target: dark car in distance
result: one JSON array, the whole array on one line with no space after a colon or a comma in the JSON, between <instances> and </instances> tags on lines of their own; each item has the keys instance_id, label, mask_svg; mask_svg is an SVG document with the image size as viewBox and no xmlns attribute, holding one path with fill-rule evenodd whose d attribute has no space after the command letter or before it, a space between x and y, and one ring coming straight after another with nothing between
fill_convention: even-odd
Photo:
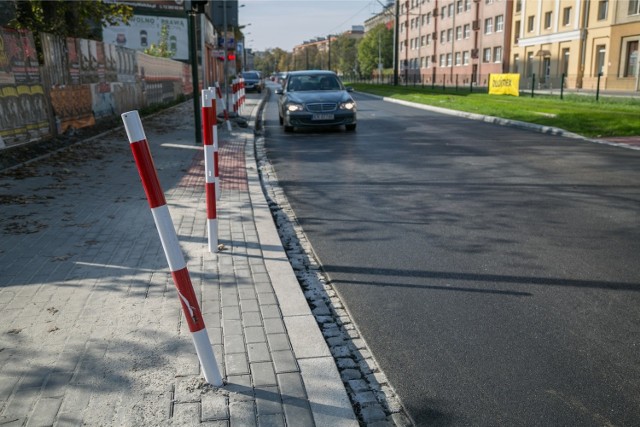
<instances>
[{"instance_id":1,"label":"dark car in distance","mask_svg":"<svg viewBox=\"0 0 640 427\"><path fill-rule=\"evenodd\" d=\"M245 90L248 92L255 91L261 94L264 84L263 80L259 72L255 71L247 71L240 74L244 80L245 86Z\"/></svg>"},{"instance_id":2,"label":"dark car in distance","mask_svg":"<svg viewBox=\"0 0 640 427\"><path fill-rule=\"evenodd\" d=\"M279 121L284 127L285 132L292 132L294 128L344 125L347 131L355 131L357 122L356 113L356 103L350 94L354 89L345 87L334 72L318 70L290 72L281 89L276 89L275 93L280 95L278 102Z\"/></svg>"}]
</instances>

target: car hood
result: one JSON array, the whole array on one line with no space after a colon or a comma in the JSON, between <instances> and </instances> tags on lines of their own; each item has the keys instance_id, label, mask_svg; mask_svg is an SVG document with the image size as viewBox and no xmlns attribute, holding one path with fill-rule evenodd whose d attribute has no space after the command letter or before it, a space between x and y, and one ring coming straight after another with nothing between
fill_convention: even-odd
<instances>
[{"instance_id":1,"label":"car hood","mask_svg":"<svg viewBox=\"0 0 640 427\"><path fill-rule=\"evenodd\" d=\"M351 100L351 98L347 92L342 90L338 91L310 91L292 92L288 92L287 96L290 101L298 103L307 103L312 102L325 103L334 102L332 103L345 102Z\"/></svg>"}]
</instances>

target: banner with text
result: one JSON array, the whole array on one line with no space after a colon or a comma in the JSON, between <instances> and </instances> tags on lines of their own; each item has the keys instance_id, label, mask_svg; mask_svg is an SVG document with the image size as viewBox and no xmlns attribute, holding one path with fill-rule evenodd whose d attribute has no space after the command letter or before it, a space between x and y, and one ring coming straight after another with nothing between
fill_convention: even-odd
<instances>
[{"instance_id":1,"label":"banner with text","mask_svg":"<svg viewBox=\"0 0 640 427\"><path fill-rule=\"evenodd\" d=\"M489 91L489 95L508 95L519 96L519 84L520 74L490 74Z\"/></svg>"}]
</instances>

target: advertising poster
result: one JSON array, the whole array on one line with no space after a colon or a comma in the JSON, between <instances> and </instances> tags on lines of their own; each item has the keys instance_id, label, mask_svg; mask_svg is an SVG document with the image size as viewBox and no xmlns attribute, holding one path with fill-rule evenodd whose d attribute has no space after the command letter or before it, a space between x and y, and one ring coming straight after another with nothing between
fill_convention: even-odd
<instances>
[{"instance_id":1,"label":"advertising poster","mask_svg":"<svg viewBox=\"0 0 640 427\"><path fill-rule=\"evenodd\" d=\"M72 85L80 84L80 58L79 54L78 45L79 40L72 38L66 38L67 46L67 55L68 59L69 73L71 80Z\"/></svg>"},{"instance_id":2,"label":"advertising poster","mask_svg":"<svg viewBox=\"0 0 640 427\"><path fill-rule=\"evenodd\" d=\"M160 38L163 25L166 25L169 35L168 39L169 49L174 52L173 59L184 60L189 60L188 41L187 18L181 18L156 16L134 15L130 20L128 25L118 25L108 26L103 29L103 42L140 51L143 51L152 44L159 45Z\"/></svg>"},{"instance_id":3,"label":"advertising poster","mask_svg":"<svg viewBox=\"0 0 640 427\"><path fill-rule=\"evenodd\" d=\"M49 133L47 110L33 37L29 32L4 28L0 28L0 136L5 146L9 146L27 142L37 139Z\"/></svg>"},{"instance_id":4,"label":"advertising poster","mask_svg":"<svg viewBox=\"0 0 640 427\"><path fill-rule=\"evenodd\" d=\"M58 133L64 133L70 128L80 128L95 125L95 120L92 109L93 105L92 99L91 86L87 84L62 87L56 87L51 89L50 94L51 101L56 119Z\"/></svg>"}]
</instances>

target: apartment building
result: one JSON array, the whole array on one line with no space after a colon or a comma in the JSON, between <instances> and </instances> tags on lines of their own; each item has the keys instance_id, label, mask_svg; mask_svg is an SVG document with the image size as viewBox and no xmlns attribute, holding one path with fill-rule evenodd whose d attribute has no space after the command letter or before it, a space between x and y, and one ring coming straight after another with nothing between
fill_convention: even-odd
<instances>
[{"instance_id":1,"label":"apartment building","mask_svg":"<svg viewBox=\"0 0 640 427\"><path fill-rule=\"evenodd\" d=\"M511 47L511 22L513 2L505 0L405 0L400 4L399 35L398 45L399 51L400 73L405 81L451 85L455 84L466 85L472 81L485 85L489 74L508 72Z\"/></svg>"},{"instance_id":2,"label":"apartment building","mask_svg":"<svg viewBox=\"0 0 640 427\"><path fill-rule=\"evenodd\" d=\"M562 83L563 73L565 88L595 89L600 78L600 89L639 91L639 62L638 47L640 40L640 0L515 0L512 22L513 44L510 68L512 72L520 73L525 84L529 84L535 76L538 84L543 87L558 88Z\"/></svg>"}]
</instances>

